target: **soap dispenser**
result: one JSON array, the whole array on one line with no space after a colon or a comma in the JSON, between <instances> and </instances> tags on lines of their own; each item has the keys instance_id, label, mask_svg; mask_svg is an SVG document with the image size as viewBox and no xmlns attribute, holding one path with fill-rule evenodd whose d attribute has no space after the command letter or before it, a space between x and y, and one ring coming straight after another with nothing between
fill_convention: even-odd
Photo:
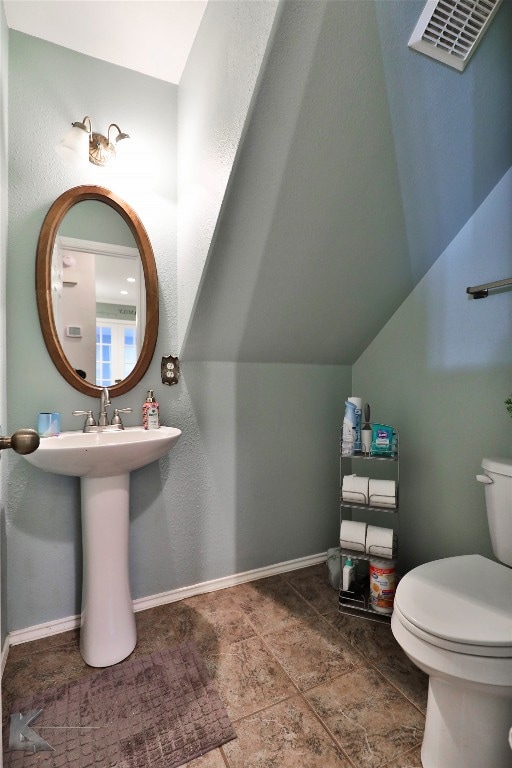
<instances>
[{"instance_id":1,"label":"soap dispenser","mask_svg":"<svg viewBox=\"0 0 512 768\"><path fill-rule=\"evenodd\" d=\"M154 396L153 390L148 390L146 400L143 405L142 414L142 418L143 428L147 430L158 429L160 426L159 409L159 405Z\"/></svg>"}]
</instances>

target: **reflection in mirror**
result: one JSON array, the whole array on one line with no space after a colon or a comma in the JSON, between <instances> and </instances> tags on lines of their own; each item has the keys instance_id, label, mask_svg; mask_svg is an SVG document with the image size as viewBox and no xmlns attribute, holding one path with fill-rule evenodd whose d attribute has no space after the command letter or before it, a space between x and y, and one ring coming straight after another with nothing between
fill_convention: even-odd
<instances>
[{"instance_id":1,"label":"reflection in mirror","mask_svg":"<svg viewBox=\"0 0 512 768\"><path fill-rule=\"evenodd\" d=\"M149 239L136 213L128 205L106 189L85 186L72 189L60 196L50 208L42 227L38 245L36 272L36 297L43 336L53 362L67 381L77 389L92 396L97 396L102 387L108 387L113 396L127 392L140 381L150 363L155 348L158 325L158 290L155 262Z\"/></svg>"},{"instance_id":2,"label":"reflection in mirror","mask_svg":"<svg viewBox=\"0 0 512 768\"><path fill-rule=\"evenodd\" d=\"M132 371L140 353L145 327L145 287L141 261L135 241L127 225L116 212L100 201L86 200L74 206L65 216L58 231L52 256L52 308L58 336L65 356L76 371L86 380L101 387L110 387L126 378Z\"/></svg>"}]
</instances>

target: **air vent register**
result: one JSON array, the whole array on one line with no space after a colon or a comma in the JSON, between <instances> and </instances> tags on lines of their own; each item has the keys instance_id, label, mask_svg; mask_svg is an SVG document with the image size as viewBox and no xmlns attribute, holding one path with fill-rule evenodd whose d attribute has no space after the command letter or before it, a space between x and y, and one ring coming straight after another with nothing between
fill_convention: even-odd
<instances>
[{"instance_id":1,"label":"air vent register","mask_svg":"<svg viewBox=\"0 0 512 768\"><path fill-rule=\"evenodd\" d=\"M462 72L491 22L503 0L428 0L409 41L409 47L440 61Z\"/></svg>"}]
</instances>

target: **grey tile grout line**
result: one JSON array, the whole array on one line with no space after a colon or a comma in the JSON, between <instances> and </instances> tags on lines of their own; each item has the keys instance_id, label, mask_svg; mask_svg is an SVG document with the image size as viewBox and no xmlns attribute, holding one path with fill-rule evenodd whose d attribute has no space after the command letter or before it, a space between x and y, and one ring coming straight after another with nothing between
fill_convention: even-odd
<instances>
[{"instance_id":1,"label":"grey tile grout line","mask_svg":"<svg viewBox=\"0 0 512 768\"><path fill-rule=\"evenodd\" d=\"M319 683L301 691L293 679L273 652L264 634L250 619L248 615L244 614L254 633L253 637L258 637L276 663L290 682L295 692L273 703L262 707L249 714L234 720L235 723L240 722L261 712L271 708L298 695L307 708L318 722L339 751L348 761L351 766L355 765L353 761L346 753L335 737L314 709L304 694L316 687ZM329 682L357 669L364 664L373 669L424 717L424 712L391 680L380 669L352 644L348 638L344 638L361 659L361 665L357 664L345 672L330 678ZM285 584L286 583L305 605L311 608L313 613L311 618L320 618L324 624L335 630L343 638L343 633L332 624L326 616L331 615L338 615L335 607L328 611L322 613L314 602L307 599L287 578L295 573L295 571L279 575ZM65 648L75 648L75 642L71 639L50 649L45 649L36 653L58 652ZM171 611L169 615L169 622L175 632L177 641L181 640ZM232 768L229 760L221 745L219 748L223 761L227 768ZM294 617L294 623L302 623L310 617L306 616ZM32 655L27 649L27 653L19 657L16 662L20 661ZM397 756L402 757L414 751L418 745ZM391 761L384 765L391 767ZM396 760L396 755L390 760ZM242 607L237 604L238 609ZM227 587L227 592L231 589Z\"/></svg>"},{"instance_id":2,"label":"grey tile grout line","mask_svg":"<svg viewBox=\"0 0 512 768\"><path fill-rule=\"evenodd\" d=\"M425 717L425 712L400 689L397 684L390 679L378 668L374 662L364 656L355 646L350 643L351 647L363 657L365 661L373 667L389 684L393 686L398 693L402 696ZM316 608L314 604L307 600L298 590L294 585L289 582L289 584L302 599L315 610L318 615L330 626L336 629L326 617L331 613L338 615L338 611L334 609L327 614L323 614ZM340 630L336 630L341 634Z\"/></svg>"},{"instance_id":3,"label":"grey tile grout line","mask_svg":"<svg viewBox=\"0 0 512 768\"><path fill-rule=\"evenodd\" d=\"M262 707L249 714L236 719L234 723L242 721L257 714L273 707L298 695L338 749L354 768L359 768L345 751L334 735L320 717L304 694L315 688L316 684L302 691L295 682L273 651L267 640L265 635L251 620L249 615L244 616L254 631L255 636L259 638L296 690L296 694L284 697L277 702ZM361 663L344 672L329 679L330 682L364 666L370 666L394 688L398 694L414 706L424 716L423 712L399 689L361 652L348 641L352 648L361 659ZM302 601L312 608L315 614L322 622L341 635L340 631L335 628L313 603L306 599L293 584L286 580L285 574L281 574L281 578L289 585ZM308 617L295 617L293 622L298 624ZM393 756L393 760L407 753ZM328 613L336 613L335 608ZM230 768L228 759L228 768ZM411 749L415 749L416 745Z\"/></svg>"},{"instance_id":4,"label":"grey tile grout line","mask_svg":"<svg viewBox=\"0 0 512 768\"><path fill-rule=\"evenodd\" d=\"M418 742L418 743L408 750L401 754L397 756L402 758L405 758L420 747L422 742ZM383 765L377 768L394 768L393 762L396 761L396 756Z\"/></svg>"},{"instance_id":5,"label":"grey tile grout line","mask_svg":"<svg viewBox=\"0 0 512 768\"><path fill-rule=\"evenodd\" d=\"M353 768L358 768L350 758L340 744L314 709L306 697L293 678L283 665L272 649L266 638L251 621L247 615L247 619L253 628L259 638L295 689L296 693L284 698L280 701L261 708L247 717L251 717L253 715L271 708L298 695L305 705L310 713L311 713L321 726L335 746L348 761ZM296 623L300 623L304 617L296 619ZM334 677L342 677L345 673ZM313 686L307 690L311 690L317 686ZM240 721L246 718L239 718ZM303 595L298 595L303 599Z\"/></svg>"},{"instance_id":6,"label":"grey tile grout line","mask_svg":"<svg viewBox=\"0 0 512 768\"><path fill-rule=\"evenodd\" d=\"M348 760L350 765L354 768L358 768L348 756L344 750L314 709L303 693L298 687L293 679L272 652L270 646L266 643L262 637L258 636L279 666L295 688L295 692L288 695L276 701L261 707L246 715L240 717L233 720L234 724L242 722L259 714L275 707L285 702L298 697L306 706L308 710L320 724L322 728L327 734L330 740L333 741L336 748ZM227 758L228 768L232 768L229 762L229 758Z\"/></svg>"},{"instance_id":7,"label":"grey tile grout line","mask_svg":"<svg viewBox=\"0 0 512 768\"><path fill-rule=\"evenodd\" d=\"M323 721L313 707L304 694L307 690L311 690L318 686L313 686L305 691L301 690L273 652L271 647L267 642L264 637L260 637L262 641L268 649L276 661L283 670L297 690L298 695L305 704L307 708L321 726L336 747L349 762L350 765L354 768L359 768L350 758L328 727ZM343 673L331 679L336 679L343 676L348 673Z\"/></svg>"},{"instance_id":8,"label":"grey tile grout line","mask_svg":"<svg viewBox=\"0 0 512 768\"><path fill-rule=\"evenodd\" d=\"M377 667L377 663L369 659L360 651L350 643L352 647L364 658L365 662L369 665L383 678L407 701L425 718L426 714L404 691L400 689L398 685L394 681L387 677L385 673ZM335 628L329 621L324 614L320 616L332 627Z\"/></svg>"},{"instance_id":9,"label":"grey tile grout line","mask_svg":"<svg viewBox=\"0 0 512 768\"><path fill-rule=\"evenodd\" d=\"M316 712L294 680L274 653L265 636L251 620L250 616L244 614L245 618L253 630L255 635L263 644L291 684L295 690L295 693L285 696L278 701L272 703L261 707L248 714L238 718L233 719L233 723L241 722L247 719L276 706L297 696L301 699L315 719L320 725L336 748L348 761L350 766L354 768L358 768L346 753L337 740ZM287 582L298 596L308 605L309 603L292 585ZM223 752L223 757L226 761L229 768L231 768L228 757ZM305 617L299 617L294 620L299 624ZM322 618L318 611L312 606L318 617ZM347 673L343 673L334 677L340 677ZM241 640L229 645L233 645L239 642L244 642ZM173 621L173 629L176 629ZM310 690L317 686L312 686ZM325 622L329 627L328 622Z\"/></svg>"},{"instance_id":10,"label":"grey tile grout line","mask_svg":"<svg viewBox=\"0 0 512 768\"><path fill-rule=\"evenodd\" d=\"M355 763L342 746L336 737L332 732L327 725L318 714L312 705L304 695L303 698L310 711L320 724L342 754L348 761L350 766L353 766L353 768L361 768L361 766Z\"/></svg>"},{"instance_id":11,"label":"grey tile grout line","mask_svg":"<svg viewBox=\"0 0 512 768\"><path fill-rule=\"evenodd\" d=\"M390 685L396 689L398 693L402 695L425 719L426 713L408 696L390 679L378 668L374 662L369 662L378 674L384 678Z\"/></svg>"},{"instance_id":12,"label":"grey tile grout line","mask_svg":"<svg viewBox=\"0 0 512 768\"><path fill-rule=\"evenodd\" d=\"M407 701L425 718L425 713L392 681L380 670L376 667L375 663L370 660L349 641L348 641L352 648L361 658L364 663L372 668L397 691L397 693ZM336 738L330 731L327 726L318 715L308 700L303 694L318 686L314 685L303 692L298 688L301 697L337 746L347 758L352 765L356 765L345 752ZM321 618L325 624L334 629L341 635L343 634L326 618L326 614L321 613L315 605L311 602L291 583L285 578L285 574L280 574L283 579L296 593L303 601L313 609L317 616ZM255 626L251 623L256 632L261 638L281 667L284 669L272 650L265 641L264 636L260 634ZM420 743L406 752L395 756L391 759L395 761L397 757L401 757L416 749ZM333 677L329 680L335 680L360 667L356 666L349 671ZM336 608L328 613L337 613ZM301 621L303 617L296 619L297 623ZM389 762L381 768L392 765ZM292 683L297 687L292 678L290 678Z\"/></svg>"},{"instance_id":13,"label":"grey tile grout line","mask_svg":"<svg viewBox=\"0 0 512 768\"><path fill-rule=\"evenodd\" d=\"M223 748L224 745L222 745L218 748L220 752L226 768L231 768L231 766L227 757L227 756L224 751ZM187 768L186 764L183 768Z\"/></svg>"}]
</instances>

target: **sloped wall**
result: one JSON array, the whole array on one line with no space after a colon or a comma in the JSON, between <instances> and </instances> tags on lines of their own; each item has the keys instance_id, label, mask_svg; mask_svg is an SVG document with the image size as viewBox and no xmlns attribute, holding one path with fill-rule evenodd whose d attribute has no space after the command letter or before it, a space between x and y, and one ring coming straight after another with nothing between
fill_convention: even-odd
<instances>
[{"instance_id":1,"label":"sloped wall","mask_svg":"<svg viewBox=\"0 0 512 768\"><path fill-rule=\"evenodd\" d=\"M375 4L388 102L392 123L396 158L411 274L415 285L461 229L512 164L512 105L508 85L512 64L512 2L505 0L463 74L407 48L407 42L424 6L423 0L378 0Z\"/></svg>"},{"instance_id":2,"label":"sloped wall","mask_svg":"<svg viewBox=\"0 0 512 768\"><path fill-rule=\"evenodd\" d=\"M281 16L255 106L217 230L183 355L194 360L352 364L512 164L512 121L509 76L512 66L512 3L505 3L463 75L406 48L423 3L395 0L337 2L287 2Z\"/></svg>"},{"instance_id":3,"label":"sloped wall","mask_svg":"<svg viewBox=\"0 0 512 768\"><path fill-rule=\"evenodd\" d=\"M178 278L180 288L178 298L178 326L180 351L185 339L209 255L228 184L234 170L237 154L246 128L266 56L281 9L277 0L253 0L244 3L218 0L208 4L179 85L178 108Z\"/></svg>"},{"instance_id":4,"label":"sloped wall","mask_svg":"<svg viewBox=\"0 0 512 768\"><path fill-rule=\"evenodd\" d=\"M484 456L510 456L512 452L512 420L505 410L504 401L512 393L512 292L494 293L484 300L472 300L466 294L466 287L509 277L512 272L512 170L509 170L391 319L353 366L353 387L371 406L374 420L395 425L399 429L401 448L399 543L401 567L405 570L425 561L459 554L476 553L492 557L486 515L483 486L474 480Z\"/></svg>"}]
</instances>

